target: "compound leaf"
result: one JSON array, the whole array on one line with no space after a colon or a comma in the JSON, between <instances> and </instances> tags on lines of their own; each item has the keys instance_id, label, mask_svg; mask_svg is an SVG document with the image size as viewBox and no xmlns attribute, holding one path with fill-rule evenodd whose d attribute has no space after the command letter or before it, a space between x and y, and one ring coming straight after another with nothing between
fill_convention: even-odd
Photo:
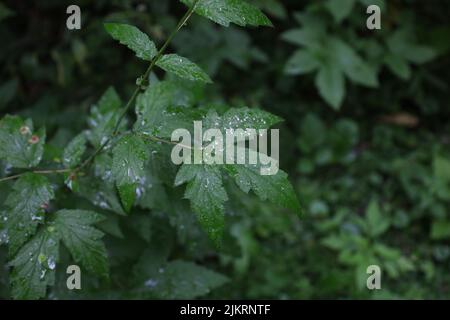
<instances>
[{"instance_id":1,"label":"compound leaf","mask_svg":"<svg viewBox=\"0 0 450 320\"><path fill-rule=\"evenodd\" d=\"M50 228L54 228L69 251L76 262L81 263L86 270L103 277L108 277L108 266L106 249L102 241L103 233L91 225L103 220L102 216L94 212L82 210L60 210L55 214L56 216Z\"/></svg>"}]
</instances>

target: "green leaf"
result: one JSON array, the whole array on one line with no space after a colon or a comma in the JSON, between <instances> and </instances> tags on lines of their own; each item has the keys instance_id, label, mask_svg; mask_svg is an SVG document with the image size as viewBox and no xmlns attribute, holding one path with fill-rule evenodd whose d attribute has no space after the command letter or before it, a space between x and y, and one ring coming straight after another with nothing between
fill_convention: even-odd
<instances>
[{"instance_id":1,"label":"green leaf","mask_svg":"<svg viewBox=\"0 0 450 320\"><path fill-rule=\"evenodd\" d=\"M385 57L384 61L391 71L400 78L406 80L410 79L411 75L411 69L407 61L403 58L399 56L393 54L389 54Z\"/></svg>"},{"instance_id":2,"label":"green leaf","mask_svg":"<svg viewBox=\"0 0 450 320\"><path fill-rule=\"evenodd\" d=\"M291 75L296 75L305 74L313 71L319 67L320 65L319 61L310 51L301 49L296 51L291 57L288 61L285 67L285 73Z\"/></svg>"},{"instance_id":3,"label":"green leaf","mask_svg":"<svg viewBox=\"0 0 450 320\"><path fill-rule=\"evenodd\" d=\"M418 44L416 40L413 32L409 29L404 28L396 31L387 39L387 44L390 51L395 55L403 58L413 63L418 64L422 64L430 61L434 59L437 55L435 51L430 47Z\"/></svg>"},{"instance_id":4,"label":"green leaf","mask_svg":"<svg viewBox=\"0 0 450 320\"><path fill-rule=\"evenodd\" d=\"M4 159L9 164L14 167L21 168L29 168L37 166L41 161L43 154L46 135L44 127L36 132L33 129L33 124L31 120L23 121L20 117L7 115L0 121L0 159Z\"/></svg>"},{"instance_id":5,"label":"green leaf","mask_svg":"<svg viewBox=\"0 0 450 320\"><path fill-rule=\"evenodd\" d=\"M90 128L86 133L86 136L92 145L97 148L104 143L109 136L113 133L116 124L119 119L123 109L121 107L122 103L120 98L114 89L111 86L102 96L97 105L94 105L91 109L91 113L88 119L88 124ZM126 121L122 121L122 126L118 129L122 129L126 127Z\"/></svg>"},{"instance_id":6,"label":"green leaf","mask_svg":"<svg viewBox=\"0 0 450 320\"><path fill-rule=\"evenodd\" d=\"M125 24L113 23L105 23L104 26L107 32L116 40L125 45L136 53L136 56L144 60L150 61L157 55L157 50L155 44L151 41L147 35L134 26Z\"/></svg>"},{"instance_id":7,"label":"green leaf","mask_svg":"<svg viewBox=\"0 0 450 320\"><path fill-rule=\"evenodd\" d=\"M73 258L77 263L81 263L86 270L100 276L108 278L108 266L106 249L102 241L103 233L92 226L94 224L103 220L102 216L94 212L81 210L61 210L56 212L54 221L52 226L58 234L63 242L70 252Z\"/></svg>"},{"instance_id":8,"label":"green leaf","mask_svg":"<svg viewBox=\"0 0 450 320\"><path fill-rule=\"evenodd\" d=\"M59 258L59 242L58 235L49 228L43 228L28 242L23 246L9 265L13 267L11 274L12 294L15 299L36 299L45 297L47 286L53 285L55 281L55 274L56 264Z\"/></svg>"},{"instance_id":9,"label":"green leaf","mask_svg":"<svg viewBox=\"0 0 450 320\"><path fill-rule=\"evenodd\" d=\"M302 211L296 195L294 189L288 179L288 175L280 169L275 175L261 175L261 165L252 165L248 164L242 165L234 164L232 165L225 165L225 169L234 179L239 188L247 194L252 189L261 200L267 200L273 203L294 211L300 215Z\"/></svg>"},{"instance_id":10,"label":"green leaf","mask_svg":"<svg viewBox=\"0 0 450 320\"><path fill-rule=\"evenodd\" d=\"M7 214L7 220L6 227L8 231L9 241L9 249L11 254L14 254L20 247L24 243L35 233L38 225L44 218L45 213L44 210L48 205L50 200L54 198L54 193L50 184L46 177L32 173L26 173L17 180L13 186L12 190L4 204L8 207Z\"/></svg>"},{"instance_id":11,"label":"green leaf","mask_svg":"<svg viewBox=\"0 0 450 320\"><path fill-rule=\"evenodd\" d=\"M312 28L302 28L292 29L285 32L280 37L285 41L295 45L310 47L316 47L320 40L324 35L323 30L319 29L319 30Z\"/></svg>"},{"instance_id":12,"label":"green leaf","mask_svg":"<svg viewBox=\"0 0 450 320\"><path fill-rule=\"evenodd\" d=\"M159 67L168 72L172 73L181 78L193 81L197 81L207 83L212 83L211 78L198 66L186 58L180 56L175 54L168 54L162 56L156 63Z\"/></svg>"},{"instance_id":13,"label":"green leaf","mask_svg":"<svg viewBox=\"0 0 450 320\"><path fill-rule=\"evenodd\" d=\"M138 136L134 134L127 134L120 139L113 151L112 175L118 187L124 209L128 212L134 202L137 183L145 176L144 168L144 163L148 160L149 156L148 148L144 141Z\"/></svg>"},{"instance_id":14,"label":"green leaf","mask_svg":"<svg viewBox=\"0 0 450 320\"><path fill-rule=\"evenodd\" d=\"M247 24L253 26L273 26L269 18L265 15L256 7L243 0L200 0L197 4L195 8L196 13L213 21L221 25L228 27L231 22L240 26L246 26ZM190 7L194 6L195 0L181 0L181 2Z\"/></svg>"},{"instance_id":15,"label":"green leaf","mask_svg":"<svg viewBox=\"0 0 450 320\"><path fill-rule=\"evenodd\" d=\"M63 161L65 165L66 166L70 168L76 167L80 162L83 155L86 149L86 142L87 142L85 137L84 134L80 134L74 138L68 145L64 150L63 155Z\"/></svg>"},{"instance_id":16,"label":"green leaf","mask_svg":"<svg viewBox=\"0 0 450 320\"><path fill-rule=\"evenodd\" d=\"M176 87L173 82L163 81L164 82L154 83L148 87L146 91L137 97L136 108L137 120L134 126L134 131L141 133L161 137L171 137L172 132L176 129L181 128L191 128L195 119L200 117L197 111L176 105L177 95Z\"/></svg>"},{"instance_id":17,"label":"green leaf","mask_svg":"<svg viewBox=\"0 0 450 320\"><path fill-rule=\"evenodd\" d=\"M254 108L242 107L244 108L233 108L224 113L221 118L222 124L222 129L237 129L241 128L243 129L250 128L258 130L259 129L267 129L278 123L283 120L279 117L263 110Z\"/></svg>"},{"instance_id":18,"label":"green leaf","mask_svg":"<svg viewBox=\"0 0 450 320\"><path fill-rule=\"evenodd\" d=\"M138 281L138 287L136 291L140 294L136 298L176 299L192 299L206 295L212 290L221 286L229 280L226 277L220 274L191 262L181 260L177 260L166 262L167 257L157 253L155 253L147 249L134 268L134 272Z\"/></svg>"},{"instance_id":19,"label":"green leaf","mask_svg":"<svg viewBox=\"0 0 450 320\"><path fill-rule=\"evenodd\" d=\"M450 238L450 222L448 221L434 221L432 225L431 232L431 239L438 240L447 239L445 238Z\"/></svg>"},{"instance_id":20,"label":"green leaf","mask_svg":"<svg viewBox=\"0 0 450 320\"><path fill-rule=\"evenodd\" d=\"M129 184L117 185L117 187L121 201L123 208L126 212L130 212L130 211L134 204L136 199L136 194L137 184L135 183L131 183Z\"/></svg>"},{"instance_id":21,"label":"green leaf","mask_svg":"<svg viewBox=\"0 0 450 320\"><path fill-rule=\"evenodd\" d=\"M382 215L378 203L375 201L371 201L366 211L366 220L369 234L374 237L379 236L385 232L389 227L390 223L387 217Z\"/></svg>"},{"instance_id":22,"label":"green leaf","mask_svg":"<svg viewBox=\"0 0 450 320\"><path fill-rule=\"evenodd\" d=\"M444 182L450 182L450 160L440 156L435 156L433 159L433 170L434 176L438 179L443 181Z\"/></svg>"},{"instance_id":23,"label":"green leaf","mask_svg":"<svg viewBox=\"0 0 450 320\"><path fill-rule=\"evenodd\" d=\"M208 294L211 290L222 285L227 282L227 278L220 274L193 263L180 260L176 260L171 262L166 266L161 284L156 288L158 291L158 295L163 299L191 299Z\"/></svg>"},{"instance_id":24,"label":"green leaf","mask_svg":"<svg viewBox=\"0 0 450 320\"><path fill-rule=\"evenodd\" d=\"M109 210L116 213L120 215L126 215L126 214L121 204L121 200L117 194L117 190L111 177L111 167L109 167L107 171L104 173L105 177L77 177L78 181L79 188L76 192L96 206L104 210Z\"/></svg>"},{"instance_id":25,"label":"green leaf","mask_svg":"<svg viewBox=\"0 0 450 320\"><path fill-rule=\"evenodd\" d=\"M336 60L339 65L341 69L349 79L356 83L370 87L374 87L378 86L378 82L376 74L375 69L372 68L357 54L353 48L343 41L341 39L332 37L329 41L329 49L333 56L333 60Z\"/></svg>"},{"instance_id":26,"label":"green leaf","mask_svg":"<svg viewBox=\"0 0 450 320\"><path fill-rule=\"evenodd\" d=\"M339 23L343 20L349 16L353 9L356 2L356 0L328 0L325 5L325 6L333 16L336 22Z\"/></svg>"},{"instance_id":27,"label":"green leaf","mask_svg":"<svg viewBox=\"0 0 450 320\"><path fill-rule=\"evenodd\" d=\"M316 77L315 82L320 94L325 100L328 104L332 106L335 110L339 109L343 101L345 93L345 81L344 76L342 72L339 67L333 64L324 64L320 69Z\"/></svg>"},{"instance_id":28,"label":"green leaf","mask_svg":"<svg viewBox=\"0 0 450 320\"><path fill-rule=\"evenodd\" d=\"M201 225L215 245L219 247L222 239L224 226L224 204L228 199L227 194L222 184L222 176L219 167L208 165L191 165L183 164L178 172L175 181L175 185L178 186L188 182L185 194L185 198L189 199L193 210L196 214Z\"/></svg>"}]
</instances>

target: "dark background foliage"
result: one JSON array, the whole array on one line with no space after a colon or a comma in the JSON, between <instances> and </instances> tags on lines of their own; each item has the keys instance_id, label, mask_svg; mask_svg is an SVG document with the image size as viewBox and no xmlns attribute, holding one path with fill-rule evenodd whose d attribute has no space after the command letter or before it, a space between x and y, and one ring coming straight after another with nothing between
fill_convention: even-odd
<instances>
[{"instance_id":1,"label":"dark background foliage","mask_svg":"<svg viewBox=\"0 0 450 320\"><path fill-rule=\"evenodd\" d=\"M223 286L197 295L212 298L272 298L276 299L323 298L450 298L450 236L450 111L448 99L450 62L448 53L450 46L449 1L383 0L382 31L369 31L365 27L367 1L356 1L351 11L343 19L335 19L343 9L327 10L326 1L286 1L254 0L273 21L275 28L223 28L199 17L194 17L175 39L170 48L202 66L214 80L215 84L191 89L197 100L216 106L259 107L286 119L281 127L281 167L288 172L305 211L303 219L245 194L231 191L227 211L224 247L218 250L209 243L182 197L182 190L156 187L144 208L135 208L128 218L102 209L109 219L100 227L107 235L105 239L111 268L111 280L107 282L89 275L83 276L83 290L72 294L65 289L65 270L58 271L56 286L49 289L48 298L148 298L153 294L129 295L130 282L145 282L145 259L139 258L146 249L156 256L191 261L225 275L230 280ZM31 117L36 127L45 126L50 146L44 155L48 161L77 134L85 129L90 107L109 86L114 86L124 100L132 94L136 78L147 67L130 52L113 42L101 25L106 21L127 22L136 25L160 45L185 11L185 6L174 0L107 0L85 1L42 0L38 1L2 1L13 13L0 21L0 112ZM339 109L330 107L315 87L315 72L292 76L288 61L300 46L286 40L286 31L307 27L315 29L326 28L326 36L342 38L370 68L360 82L347 77L344 97ZM389 52L388 39L399 29L409 29L416 39L406 39L399 63L390 67L384 63ZM168 293L159 297L182 296L191 289L182 285L196 271L180 269L174 272ZM383 269L382 290L374 292L366 289L366 267L376 263ZM60 190L54 207L91 208L90 202ZM82 9L82 30L66 30L66 7L75 2ZM0 247L0 297L10 298L5 247ZM12 185L4 182L0 187L2 203ZM375 75L379 84L366 86L364 82ZM310 17L299 25L298 12ZM63 251L61 265L71 263ZM336 54L319 48L322 57ZM10 173L3 162L2 176ZM407 57L408 53L418 53L418 57ZM333 81L327 90L335 90Z\"/></svg>"}]
</instances>

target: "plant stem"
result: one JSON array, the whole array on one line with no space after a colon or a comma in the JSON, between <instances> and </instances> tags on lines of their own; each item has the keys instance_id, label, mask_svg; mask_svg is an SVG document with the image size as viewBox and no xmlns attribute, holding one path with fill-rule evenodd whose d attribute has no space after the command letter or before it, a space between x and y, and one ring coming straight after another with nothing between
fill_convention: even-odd
<instances>
[{"instance_id":1,"label":"plant stem","mask_svg":"<svg viewBox=\"0 0 450 320\"><path fill-rule=\"evenodd\" d=\"M72 169L57 169L53 170L39 170L31 171L32 173L39 174L48 174L63 173L67 173L72 171ZM29 172L24 172L26 173L23 173L7 177L4 178L0 178L0 182L8 181L9 180L13 180L19 178Z\"/></svg>"},{"instance_id":2,"label":"plant stem","mask_svg":"<svg viewBox=\"0 0 450 320\"><path fill-rule=\"evenodd\" d=\"M97 155L101 153L114 136L118 133L121 123L125 117L129 110L133 102L142 88L139 84L128 101L114 128L113 133L93 154L71 173L72 176L76 174L91 163ZM185 14L181 19L176 27L169 36L165 42L159 50L156 55L152 60L149 66L146 71L142 77L143 80L147 80L150 74L157 62L161 57L175 36L179 31L182 28L192 15L199 0L196 0L192 6Z\"/></svg>"},{"instance_id":3,"label":"plant stem","mask_svg":"<svg viewBox=\"0 0 450 320\"><path fill-rule=\"evenodd\" d=\"M109 143L113 137L117 135L121 124L137 96L142 88L139 84L125 106L114 128L112 135L110 136L80 165L74 169L41 170L32 171L32 173L41 174L70 173L70 176L74 176L90 164L105 148ZM192 6L181 19L174 30L172 32L152 60L149 66L142 77L142 79L147 80L151 72L175 36L187 22L192 15L197 4L201 0L196 0ZM26 173L23 173L3 178L0 178L0 182L17 179ZM145 136L154 141L162 142L172 144L176 144L176 143L153 136L149 136Z\"/></svg>"}]
</instances>

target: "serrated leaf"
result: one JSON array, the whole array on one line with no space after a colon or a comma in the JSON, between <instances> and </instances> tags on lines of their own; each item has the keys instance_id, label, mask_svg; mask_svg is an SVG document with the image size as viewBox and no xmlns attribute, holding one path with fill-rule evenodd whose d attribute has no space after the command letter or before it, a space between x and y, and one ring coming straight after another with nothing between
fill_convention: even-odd
<instances>
[{"instance_id":1,"label":"serrated leaf","mask_svg":"<svg viewBox=\"0 0 450 320\"><path fill-rule=\"evenodd\" d=\"M192 128L194 119L199 118L198 111L176 105L177 95L176 87L173 83L166 81L151 84L144 93L138 96L136 104L136 108L137 120L134 126L134 131L145 134L161 137L171 137L172 132L179 128Z\"/></svg>"},{"instance_id":2,"label":"serrated leaf","mask_svg":"<svg viewBox=\"0 0 450 320\"><path fill-rule=\"evenodd\" d=\"M104 26L107 32L116 40L125 45L136 53L136 56L144 60L150 61L157 55L157 50L155 44L151 41L147 35L134 26L125 24L113 23L105 23Z\"/></svg>"},{"instance_id":3,"label":"serrated leaf","mask_svg":"<svg viewBox=\"0 0 450 320\"><path fill-rule=\"evenodd\" d=\"M213 21L221 25L228 27L230 23L233 23L242 26L250 25L255 26L272 26L272 24L268 17L261 12L258 8L244 0L200 0L197 4L195 8L196 13ZM181 2L190 7L194 6L195 0L181 0Z\"/></svg>"},{"instance_id":4,"label":"serrated leaf","mask_svg":"<svg viewBox=\"0 0 450 320\"><path fill-rule=\"evenodd\" d=\"M0 121L0 159L3 159L13 167L22 168L29 168L37 166L41 161L43 154L46 135L44 128L34 132L32 120L23 121L20 117L7 115Z\"/></svg>"},{"instance_id":5,"label":"serrated leaf","mask_svg":"<svg viewBox=\"0 0 450 320\"><path fill-rule=\"evenodd\" d=\"M121 104L122 105L121 100L114 88L110 87L107 90L100 99L98 103L91 108L91 113L88 119L88 124L90 129L86 132L86 136L92 145L97 148L105 142L106 140L113 132L122 112ZM126 127L126 121L122 121L121 127L118 129L122 129Z\"/></svg>"},{"instance_id":6,"label":"serrated leaf","mask_svg":"<svg viewBox=\"0 0 450 320\"><path fill-rule=\"evenodd\" d=\"M104 177L77 177L79 187L77 191L81 196L89 200L93 204L98 207L104 210L109 210L116 213L120 215L126 215L125 211L124 211L122 206L113 181L111 177L111 167L107 170L109 171L105 172L105 176L109 176L109 178Z\"/></svg>"},{"instance_id":7,"label":"serrated leaf","mask_svg":"<svg viewBox=\"0 0 450 320\"><path fill-rule=\"evenodd\" d=\"M135 199L136 186L139 180L143 178L145 174L144 169L144 163L148 160L149 156L148 147L140 137L134 134L127 134L119 140L113 151L112 175L116 183L125 209L129 211Z\"/></svg>"},{"instance_id":8,"label":"serrated leaf","mask_svg":"<svg viewBox=\"0 0 450 320\"><path fill-rule=\"evenodd\" d=\"M196 214L201 225L216 246L220 246L224 227L224 204L228 199L227 194L222 184L222 176L219 167L208 165L189 165L183 164L176 175L175 184L178 186L187 182L185 194L185 198L189 199L193 210Z\"/></svg>"},{"instance_id":9,"label":"serrated leaf","mask_svg":"<svg viewBox=\"0 0 450 320\"><path fill-rule=\"evenodd\" d=\"M45 297L47 286L53 285L55 281L55 274L56 264L59 258L59 242L58 235L49 228L43 228L27 243L23 246L9 265L13 267L11 274L12 294L15 299L36 299Z\"/></svg>"},{"instance_id":10,"label":"serrated leaf","mask_svg":"<svg viewBox=\"0 0 450 320\"><path fill-rule=\"evenodd\" d=\"M207 83L212 83L211 78L198 66L192 62L188 59L180 56L176 54L168 54L162 56L156 63L159 67L166 71L174 74L182 79L186 79L192 81L197 81Z\"/></svg>"},{"instance_id":11,"label":"serrated leaf","mask_svg":"<svg viewBox=\"0 0 450 320\"><path fill-rule=\"evenodd\" d=\"M222 117L222 128L227 129L229 128L234 129L242 128L243 129L250 128L258 130L259 129L265 129L269 128L283 120L279 117L263 110L252 108L244 107L242 108L233 108L224 113Z\"/></svg>"},{"instance_id":12,"label":"serrated leaf","mask_svg":"<svg viewBox=\"0 0 450 320\"><path fill-rule=\"evenodd\" d=\"M60 210L55 214L55 218L52 225L71 254L73 258L77 263L81 263L84 268L90 272L103 277L108 277L108 266L106 249L102 241L103 233L91 225L103 220L103 216L91 211L79 210Z\"/></svg>"},{"instance_id":13,"label":"serrated leaf","mask_svg":"<svg viewBox=\"0 0 450 320\"><path fill-rule=\"evenodd\" d=\"M247 194L251 189L262 200L267 200L277 205L279 205L291 210L299 214L302 212L301 208L296 195L294 189L288 179L288 175L280 169L275 175L261 175L261 165L252 165L248 164L242 165L237 164L235 165L225 165L225 169L234 179L239 188Z\"/></svg>"},{"instance_id":14,"label":"serrated leaf","mask_svg":"<svg viewBox=\"0 0 450 320\"><path fill-rule=\"evenodd\" d=\"M83 155L86 149L86 142L87 142L85 137L84 134L80 134L74 138L67 146L64 150L63 155L63 161L65 165L66 166L70 168L76 167L80 162Z\"/></svg>"},{"instance_id":15,"label":"serrated leaf","mask_svg":"<svg viewBox=\"0 0 450 320\"><path fill-rule=\"evenodd\" d=\"M135 183L130 183L132 184L128 184L118 185L117 187L121 201L123 208L126 212L130 212L131 209L135 202L136 198L136 192L137 184Z\"/></svg>"},{"instance_id":16,"label":"serrated leaf","mask_svg":"<svg viewBox=\"0 0 450 320\"><path fill-rule=\"evenodd\" d=\"M325 101L335 109L338 110L340 107L344 98L345 92L345 81L344 76L342 72L338 66L331 64L327 64L322 66L316 76L315 83L321 96L325 99Z\"/></svg>"},{"instance_id":17,"label":"serrated leaf","mask_svg":"<svg viewBox=\"0 0 450 320\"><path fill-rule=\"evenodd\" d=\"M35 233L38 225L44 218L44 208L48 206L50 200L54 198L54 193L50 184L46 177L32 173L26 173L17 180L13 186L13 190L5 201L5 205L10 209L7 212L7 220L6 227L8 231L9 241L9 249L11 254L14 254L20 247L24 243Z\"/></svg>"}]
</instances>

